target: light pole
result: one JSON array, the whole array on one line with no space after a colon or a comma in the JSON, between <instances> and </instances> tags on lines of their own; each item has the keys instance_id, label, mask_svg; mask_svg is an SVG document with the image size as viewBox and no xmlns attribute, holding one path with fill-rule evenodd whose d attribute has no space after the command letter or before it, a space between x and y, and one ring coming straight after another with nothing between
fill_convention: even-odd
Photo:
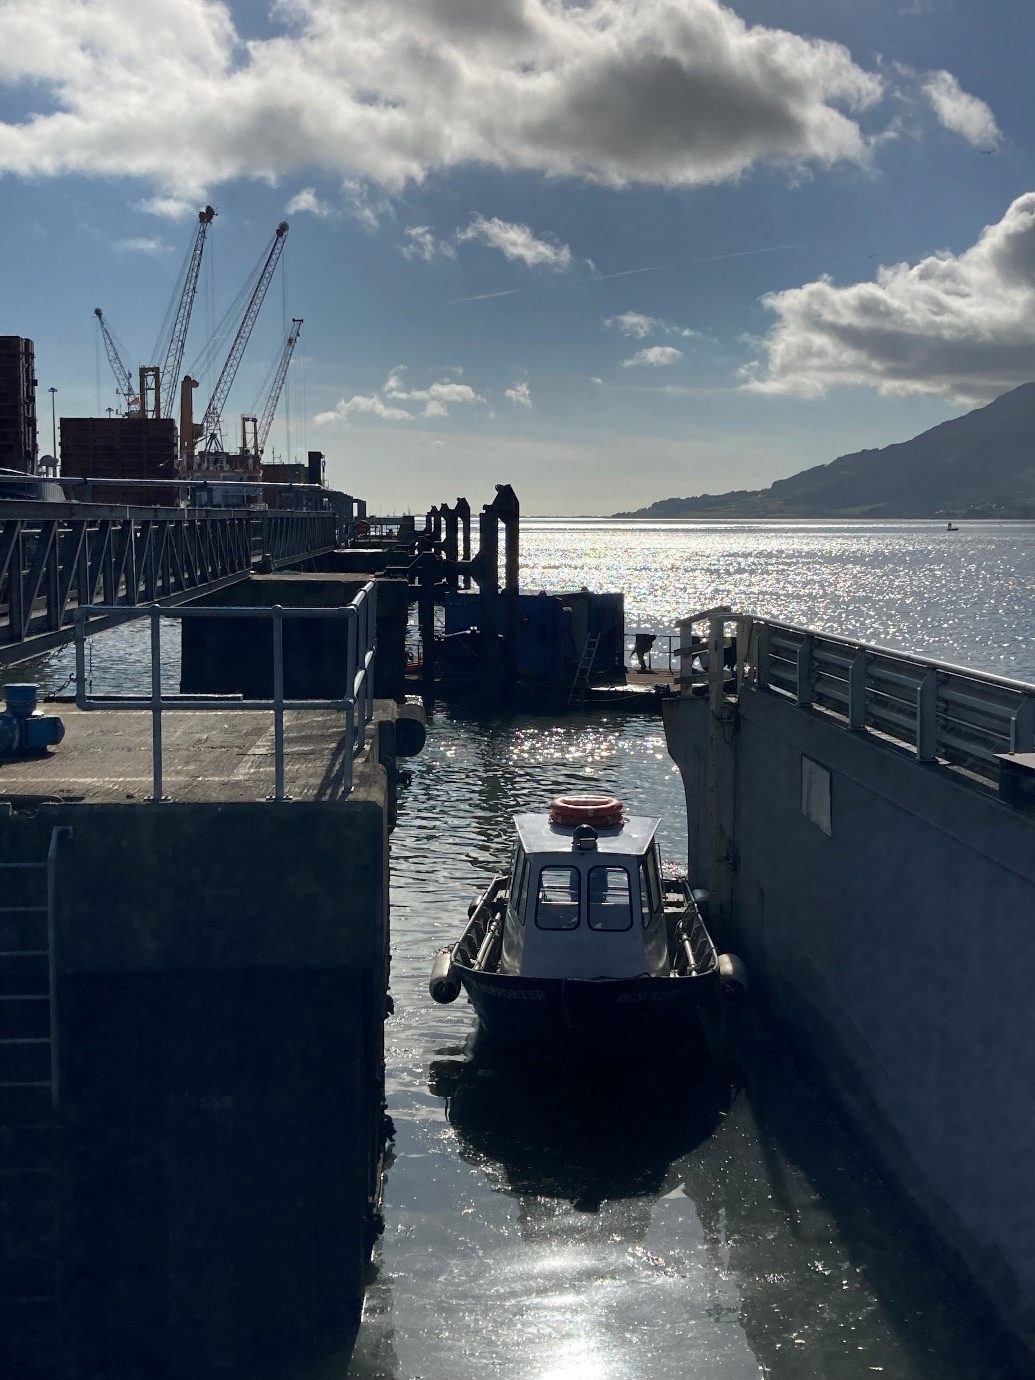
<instances>
[{"instance_id":1,"label":"light pole","mask_svg":"<svg viewBox=\"0 0 1035 1380\"><path fill-rule=\"evenodd\" d=\"M58 390L55 386L51 386L48 390L51 396L52 426L52 455L57 462L56 420L55 394Z\"/></svg>"}]
</instances>

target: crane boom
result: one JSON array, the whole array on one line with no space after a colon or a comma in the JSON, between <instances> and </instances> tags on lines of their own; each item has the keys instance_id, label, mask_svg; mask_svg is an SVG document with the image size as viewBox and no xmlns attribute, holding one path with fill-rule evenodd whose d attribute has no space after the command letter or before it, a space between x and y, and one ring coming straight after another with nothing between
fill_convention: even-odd
<instances>
[{"instance_id":1,"label":"crane boom","mask_svg":"<svg viewBox=\"0 0 1035 1380\"><path fill-rule=\"evenodd\" d=\"M255 286L202 420L202 433L208 445L214 438L219 442L221 415L266 293L281 255L289 228L287 222L281 222L277 227L264 265Z\"/></svg>"},{"instance_id":2,"label":"crane boom","mask_svg":"<svg viewBox=\"0 0 1035 1380\"><path fill-rule=\"evenodd\" d=\"M181 293L164 360L161 366L161 414L166 417L173 415L173 406L177 395L185 345L199 278L206 233L216 213L211 206L207 205L198 215L198 227L191 251Z\"/></svg>"},{"instance_id":3,"label":"crane boom","mask_svg":"<svg viewBox=\"0 0 1035 1380\"><path fill-rule=\"evenodd\" d=\"M303 322L302 318L294 318L277 369L257 430L256 450L259 455L263 454L294 350L298 340Z\"/></svg>"},{"instance_id":4,"label":"crane boom","mask_svg":"<svg viewBox=\"0 0 1035 1380\"><path fill-rule=\"evenodd\" d=\"M102 337L109 362L118 386L118 392L126 399L127 409L136 402L137 396L134 391L132 377L128 368L122 359L118 349L104 318L102 309L98 307L93 311L98 320Z\"/></svg>"}]
</instances>

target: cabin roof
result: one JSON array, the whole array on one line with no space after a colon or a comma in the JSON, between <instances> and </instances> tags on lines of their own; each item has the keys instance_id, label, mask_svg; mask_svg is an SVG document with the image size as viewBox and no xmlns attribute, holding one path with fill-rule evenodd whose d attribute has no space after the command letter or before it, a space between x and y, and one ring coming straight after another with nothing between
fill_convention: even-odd
<instances>
[{"instance_id":1,"label":"cabin roof","mask_svg":"<svg viewBox=\"0 0 1035 1380\"><path fill-rule=\"evenodd\" d=\"M514 821L521 844L527 854L571 852L574 828L551 824L547 813L522 813L514 816ZM608 828L597 828L598 840L597 852L601 853L639 856L646 853L661 820L657 817L628 816L620 827Z\"/></svg>"}]
</instances>

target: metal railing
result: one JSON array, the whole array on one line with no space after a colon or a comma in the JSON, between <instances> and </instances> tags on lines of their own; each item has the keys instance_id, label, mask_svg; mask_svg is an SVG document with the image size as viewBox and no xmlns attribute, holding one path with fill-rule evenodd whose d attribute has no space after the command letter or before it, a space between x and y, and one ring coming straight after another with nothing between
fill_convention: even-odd
<instances>
[{"instance_id":1,"label":"metal railing","mask_svg":"<svg viewBox=\"0 0 1035 1380\"><path fill-rule=\"evenodd\" d=\"M0 664L19 661L73 639L73 624L83 609L88 610L91 632L111 625L113 612L156 602L168 606L245 578L259 563L274 568L333 550L338 542L335 513L288 510L145 508L9 501L0 503Z\"/></svg>"},{"instance_id":2,"label":"metal railing","mask_svg":"<svg viewBox=\"0 0 1035 1380\"><path fill-rule=\"evenodd\" d=\"M873 730L911 747L919 762L945 762L994 780L999 776L1001 754L1035 751L1035 685L802 627L734 614L727 609L714 609L682 621L680 688L689 694L706 681L712 699L734 696L745 686L786 696L802 707L818 706L839 716L851 731ZM693 626L708 623L707 640L693 637ZM731 624L735 637L726 635Z\"/></svg>"},{"instance_id":3,"label":"metal railing","mask_svg":"<svg viewBox=\"0 0 1035 1380\"><path fill-rule=\"evenodd\" d=\"M347 606L334 608L240 607L189 606L170 609L157 604L133 609L106 607L98 611L125 621L147 616L150 634L150 695L91 695L87 689L85 610L77 610L75 621L76 705L81 710L150 710L152 718L152 803L169 800L164 791L163 714L172 711L272 711L274 723L274 789L268 800L289 801L285 788L284 717L286 711L323 710L343 713L345 740L342 798L352 792L354 759L364 748L367 727L373 716L373 667L376 651L376 584L369 581ZM161 625L162 618L257 619L272 621L272 666L273 696L269 699L248 699L238 695L165 695L162 690ZM283 622L323 618L346 623L345 695L335 698L286 699L284 689Z\"/></svg>"},{"instance_id":4,"label":"metal railing","mask_svg":"<svg viewBox=\"0 0 1035 1380\"><path fill-rule=\"evenodd\" d=\"M639 628L625 631L625 661L630 666L635 656L634 648L638 636L654 638L652 645L644 652L645 665L649 671L654 671L655 659L668 674L674 674L679 668L679 647L680 635L678 630L667 630L659 631L655 629Z\"/></svg>"}]
</instances>

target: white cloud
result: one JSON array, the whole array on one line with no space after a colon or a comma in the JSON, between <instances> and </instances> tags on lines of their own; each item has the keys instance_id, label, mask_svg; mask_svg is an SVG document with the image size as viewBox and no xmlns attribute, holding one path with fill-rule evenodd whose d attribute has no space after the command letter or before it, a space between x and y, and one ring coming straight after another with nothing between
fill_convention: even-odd
<instances>
[{"instance_id":1,"label":"white cloud","mask_svg":"<svg viewBox=\"0 0 1035 1380\"><path fill-rule=\"evenodd\" d=\"M196 215L201 208L188 199L170 196L154 196L137 203L135 209L144 213L164 218L176 220L182 220Z\"/></svg>"},{"instance_id":2,"label":"white cloud","mask_svg":"<svg viewBox=\"0 0 1035 1380\"><path fill-rule=\"evenodd\" d=\"M698 337L700 333L689 328L681 327L665 319L655 317L632 311L604 319L604 325L616 328L623 334L639 340L645 339L649 334L674 334L687 339Z\"/></svg>"},{"instance_id":3,"label":"white cloud","mask_svg":"<svg viewBox=\"0 0 1035 1380\"><path fill-rule=\"evenodd\" d=\"M975 244L957 255L943 249L912 265L904 263L878 269L875 281L836 286L828 276L761 299L779 319L764 342L765 357L746 368L749 389L818 398L837 385L865 385L887 394L932 394L964 401L984 401L1035 376L1035 191L1015 199L1000 221L985 228Z\"/></svg>"},{"instance_id":4,"label":"white cloud","mask_svg":"<svg viewBox=\"0 0 1035 1380\"><path fill-rule=\"evenodd\" d=\"M412 260L421 260L429 262L437 258L455 258L456 253L455 246L448 241L439 239L428 226L418 225L404 228L404 242L400 247L403 257Z\"/></svg>"},{"instance_id":5,"label":"white cloud","mask_svg":"<svg viewBox=\"0 0 1035 1380\"><path fill-rule=\"evenodd\" d=\"M150 255L162 254L169 251L170 247L165 241L158 237L148 237L132 237L120 239L115 242L115 247L121 252L139 253Z\"/></svg>"},{"instance_id":6,"label":"white cloud","mask_svg":"<svg viewBox=\"0 0 1035 1380\"><path fill-rule=\"evenodd\" d=\"M408 388L404 380L405 366L397 366L391 370L380 390L373 395L357 395L347 400L339 400L334 409L316 414L315 422L320 425L339 420L347 420L350 415L362 413L393 421L409 421L421 416L432 418L448 416L450 406L485 402L483 398L469 385L446 379L437 380L425 388ZM418 412L405 408L401 403L420 403L424 406ZM463 371L452 366L458 374Z\"/></svg>"},{"instance_id":7,"label":"white cloud","mask_svg":"<svg viewBox=\"0 0 1035 1380\"><path fill-rule=\"evenodd\" d=\"M521 262L530 268L545 267L560 271L568 270L574 261L570 248L565 244L557 244L537 237L528 225L508 222L496 217L487 219L478 214L467 228L457 234L459 242L478 240L502 253L507 260Z\"/></svg>"},{"instance_id":8,"label":"white cloud","mask_svg":"<svg viewBox=\"0 0 1035 1380\"><path fill-rule=\"evenodd\" d=\"M404 409L390 406L377 394L370 395L355 395L348 400L342 399L330 410L318 413L314 418L316 425L323 425L340 420L347 420L352 414L365 414L375 416L384 420L403 421L414 420L414 415Z\"/></svg>"},{"instance_id":9,"label":"white cloud","mask_svg":"<svg viewBox=\"0 0 1035 1380\"><path fill-rule=\"evenodd\" d=\"M533 407L529 385L527 381L518 381L512 387L504 389L504 396L514 404L529 409Z\"/></svg>"},{"instance_id":10,"label":"white cloud","mask_svg":"<svg viewBox=\"0 0 1035 1380\"><path fill-rule=\"evenodd\" d=\"M622 361L622 367L645 366L662 367L674 364L683 357L683 351L671 346L649 346L638 351L631 357Z\"/></svg>"},{"instance_id":11,"label":"white cloud","mask_svg":"<svg viewBox=\"0 0 1035 1380\"><path fill-rule=\"evenodd\" d=\"M190 196L239 176L273 181L309 168L398 190L430 172L470 164L583 178L615 187L638 182L682 187L735 179L757 164L801 168L868 161L871 137L859 117L882 96L882 78L857 64L843 45L746 22L718 0L589 0L577 5L548 0L349 0L289 0L271 11L277 30L265 38L238 33L229 6L216 0L151 0L145 11L120 0L6 0L0 15L0 80L27 93L22 118L0 124L0 170L35 177L74 172L151 178L169 195Z\"/></svg>"},{"instance_id":12,"label":"white cloud","mask_svg":"<svg viewBox=\"0 0 1035 1380\"><path fill-rule=\"evenodd\" d=\"M372 232L378 229L383 218L389 217L394 213L391 203L383 197L375 195L367 184L355 178L347 177L342 182L343 207L346 214L360 223L367 231Z\"/></svg>"},{"instance_id":13,"label":"white cloud","mask_svg":"<svg viewBox=\"0 0 1035 1380\"><path fill-rule=\"evenodd\" d=\"M941 124L976 147L996 145L1001 137L994 114L984 101L962 90L956 77L947 71L942 70L931 73L922 88Z\"/></svg>"},{"instance_id":14,"label":"white cloud","mask_svg":"<svg viewBox=\"0 0 1035 1380\"><path fill-rule=\"evenodd\" d=\"M314 188L310 186L302 189L289 200L285 208L285 214L290 215L304 213L313 215L319 218L324 218L331 214L332 210L330 205L320 200Z\"/></svg>"}]
</instances>

